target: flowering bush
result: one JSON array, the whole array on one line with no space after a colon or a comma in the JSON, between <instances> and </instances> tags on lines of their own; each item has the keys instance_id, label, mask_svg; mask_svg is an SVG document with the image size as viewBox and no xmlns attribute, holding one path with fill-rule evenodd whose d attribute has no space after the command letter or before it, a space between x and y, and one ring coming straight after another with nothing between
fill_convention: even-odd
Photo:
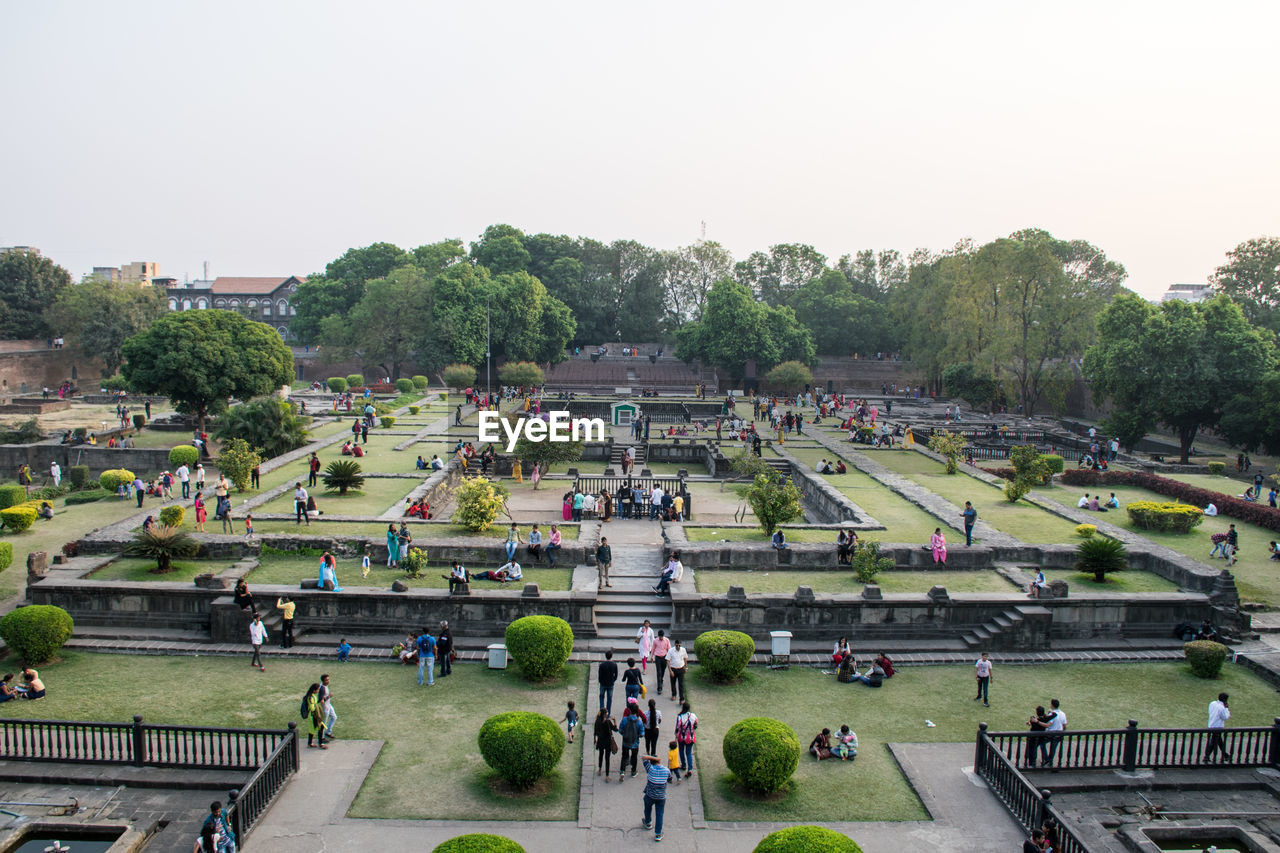
<instances>
[{"instance_id":1,"label":"flowering bush","mask_svg":"<svg viewBox=\"0 0 1280 853\"><path fill-rule=\"evenodd\" d=\"M1087 539L1093 536L1097 531L1097 526L1093 524L1081 524L1076 526L1074 530L1076 535L1084 539Z\"/></svg>"},{"instance_id":2,"label":"flowering bush","mask_svg":"<svg viewBox=\"0 0 1280 853\"><path fill-rule=\"evenodd\" d=\"M1218 492L1190 485L1177 480L1146 472L1118 471L1099 472L1088 470L1067 470L1062 476L1062 482L1066 485L1090 486L1129 485L1145 488L1184 503L1203 508L1211 502L1216 505L1221 515L1257 525L1275 531L1280 531L1280 510L1272 508L1264 503L1250 502Z\"/></svg>"},{"instance_id":3,"label":"flowering bush","mask_svg":"<svg viewBox=\"0 0 1280 853\"><path fill-rule=\"evenodd\" d=\"M1202 522L1204 517L1203 512L1199 507L1180 503L1145 501L1136 501L1128 504L1126 510L1131 521L1138 527L1144 529L1169 532L1186 533Z\"/></svg>"}]
</instances>

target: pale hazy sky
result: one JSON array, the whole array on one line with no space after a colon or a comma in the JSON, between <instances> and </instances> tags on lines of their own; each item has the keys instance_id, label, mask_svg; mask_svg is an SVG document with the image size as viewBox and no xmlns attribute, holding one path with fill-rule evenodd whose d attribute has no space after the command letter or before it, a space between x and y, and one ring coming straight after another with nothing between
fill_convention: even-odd
<instances>
[{"instance_id":1,"label":"pale hazy sky","mask_svg":"<svg viewBox=\"0 0 1280 853\"><path fill-rule=\"evenodd\" d=\"M1129 286L1152 297L1172 282L1202 282L1237 242L1280 231L1280 139L1275 42L1280 16L1277 2L1048 3L512 2L39 2L0 6L0 75L5 107L0 136L0 245L34 245L79 276L95 266L154 259L164 274L197 278L206 259L214 275L306 275L351 247L385 239L408 247L453 236L473 241L488 223L671 248L697 240L701 224L739 257L777 242L810 242L831 257L865 248L945 249L966 236L982 242L1032 225L1094 243L1129 269Z\"/></svg>"}]
</instances>

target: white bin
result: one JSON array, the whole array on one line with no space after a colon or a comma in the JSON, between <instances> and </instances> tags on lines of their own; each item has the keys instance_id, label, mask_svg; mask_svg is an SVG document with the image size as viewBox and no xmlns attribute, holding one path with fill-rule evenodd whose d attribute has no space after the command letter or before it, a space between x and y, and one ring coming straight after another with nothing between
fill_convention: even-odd
<instances>
[{"instance_id":1,"label":"white bin","mask_svg":"<svg viewBox=\"0 0 1280 853\"><path fill-rule=\"evenodd\" d=\"M505 644L492 644L488 646L488 669L506 669L508 661L507 650Z\"/></svg>"},{"instance_id":2,"label":"white bin","mask_svg":"<svg viewBox=\"0 0 1280 853\"><path fill-rule=\"evenodd\" d=\"M771 634L771 654L775 656L789 656L792 633L787 631L773 631Z\"/></svg>"}]
</instances>

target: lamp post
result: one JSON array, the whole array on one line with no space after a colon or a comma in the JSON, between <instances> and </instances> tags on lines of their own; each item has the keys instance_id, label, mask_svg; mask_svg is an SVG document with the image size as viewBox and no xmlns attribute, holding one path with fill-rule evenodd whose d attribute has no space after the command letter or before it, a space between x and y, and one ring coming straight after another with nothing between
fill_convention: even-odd
<instances>
[{"instance_id":1,"label":"lamp post","mask_svg":"<svg viewBox=\"0 0 1280 853\"><path fill-rule=\"evenodd\" d=\"M486 295L486 373L487 399L488 404L492 405L491 363L491 338L490 307L491 295Z\"/></svg>"}]
</instances>

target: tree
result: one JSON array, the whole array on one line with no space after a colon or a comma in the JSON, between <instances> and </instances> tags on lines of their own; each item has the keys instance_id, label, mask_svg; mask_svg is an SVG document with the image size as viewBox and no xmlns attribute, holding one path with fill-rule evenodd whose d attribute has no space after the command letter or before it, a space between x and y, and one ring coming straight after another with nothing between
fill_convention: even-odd
<instances>
[{"instance_id":1,"label":"tree","mask_svg":"<svg viewBox=\"0 0 1280 853\"><path fill-rule=\"evenodd\" d=\"M217 461L219 471L230 479L240 493L249 489L253 469L261 465L265 459L243 439L233 438L222 443L222 449Z\"/></svg>"},{"instance_id":2,"label":"tree","mask_svg":"<svg viewBox=\"0 0 1280 853\"><path fill-rule=\"evenodd\" d=\"M1015 445L1010 451L1010 461L1015 473L1015 481L1026 485L1023 494L1036 486L1051 483L1052 470L1044 455L1033 445Z\"/></svg>"},{"instance_id":3,"label":"tree","mask_svg":"<svg viewBox=\"0 0 1280 853\"><path fill-rule=\"evenodd\" d=\"M951 475L958 473L958 461L968 443L967 439L961 434L944 430L932 436L928 442L928 448L943 457L946 474Z\"/></svg>"},{"instance_id":4,"label":"tree","mask_svg":"<svg viewBox=\"0 0 1280 853\"><path fill-rule=\"evenodd\" d=\"M196 415L200 430L204 432L207 418L226 410L229 398L251 399L274 391L294 380L293 354L271 326L247 320L233 312L212 309L169 313L153 323L149 329L128 339L121 350L125 359L121 375L140 393L166 395L180 412Z\"/></svg>"},{"instance_id":5,"label":"tree","mask_svg":"<svg viewBox=\"0 0 1280 853\"><path fill-rule=\"evenodd\" d=\"M544 380L544 375L542 370L537 364L529 362L507 362L499 367L497 373L501 384L526 388L541 385Z\"/></svg>"},{"instance_id":6,"label":"tree","mask_svg":"<svg viewBox=\"0 0 1280 853\"><path fill-rule=\"evenodd\" d=\"M124 547L124 554L128 556L151 558L157 560L157 567L150 572L158 574L168 573L173 570L172 561L176 558L180 559L194 557L198 553L199 543L179 527L160 524L137 531L130 542Z\"/></svg>"},{"instance_id":7,"label":"tree","mask_svg":"<svg viewBox=\"0 0 1280 853\"><path fill-rule=\"evenodd\" d=\"M360 464L352 460L334 460L327 465L322 476L325 491L335 491L340 495L346 495L350 489L360 490L365 482Z\"/></svg>"},{"instance_id":8,"label":"tree","mask_svg":"<svg viewBox=\"0 0 1280 853\"><path fill-rule=\"evenodd\" d=\"M413 259L416 265L428 279L433 278L452 265L465 261L467 257L467 251L462 239L451 238L446 240L420 246L412 250Z\"/></svg>"},{"instance_id":9,"label":"tree","mask_svg":"<svg viewBox=\"0 0 1280 853\"><path fill-rule=\"evenodd\" d=\"M363 292L363 283L358 287L353 287L338 280L330 279L314 274L300 284L292 300L292 307L296 312L290 319L290 330L302 344L313 345L321 341L321 327L327 317L344 315L356 304Z\"/></svg>"},{"instance_id":10,"label":"tree","mask_svg":"<svg viewBox=\"0 0 1280 853\"><path fill-rule=\"evenodd\" d=\"M540 476L546 473L551 465L576 462L581 459L585 444L581 441L556 442L548 441L531 442L522 432L515 445L512 454L528 465L538 466ZM541 480L534 487L536 491Z\"/></svg>"},{"instance_id":11,"label":"tree","mask_svg":"<svg viewBox=\"0 0 1280 853\"><path fill-rule=\"evenodd\" d=\"M756 252L734 266L734 278L750 288L759 300L773 306L788 304L800 287L826 272L826 258L813 247L805 244L777 244L769 248L768 253Z\"/></svg>"},{"instance_id":12,"label":"tree","mask_svg":"<svg viewBox=\"0 0 1280 853\"><path fill-rule=\"evenodd\" d=\"M890 350L895 342L889 313L885 307L865 296L855 293L854 286L844 274L835 270L828 270L800 287L790 299L798 321L810 331L817 352L827 354L872 353Z\"/></svg>"},{"instance_id":13,"label":"tree","mask_svg":"<svg viewBox=\"0 0 1280 853\"><path fill-rule=\"evenodd\" d=\"M1280 237L1261 237L1242 242L1227 254L1227 263L1217 268L1209 280L1215 289L1239 305L1250 322L1274 333L1280 331L1280 313L1276 310L1280 305Z\"/></svg>"},{"instance_id":14,"label":"tree","mask_svg":"<svg viewBox=\"0 0 1280 853\"><path fill-rule=\"evenodd\" d=\"M307 442L307 425L311 419L296 414L292 405L273 395L252 400L231 408L221 417L214 435L222 442L238 437L270 458L300 447Z\"/></svg>"},{"instance_id":15,"label":"tree","mask_svg":"<svg viewBox=\"0 0 1280 853\"><path fill-rule=\"evenodd\" d=\"M1152 305L1134 294L1122 294L1098 318L1099 341L1085 353L1084 373L1098 402L1110 398L1117 411L1127 412L1132 432L1147 431L1158 422L1178 434L1181 461L1186 464L1199 429L1219 425L1228 405L1240 398L1253 399L1276 358L1268 334L1250 326L1239 306L1223 295L1197 305L1178 300Z\"/></svg>"},{"instance_id":16,"label":"tree","mask_svg":"<svg viewBox=\"0 0 1280 853\"><path fill-rule=\"evenodd\" d=\"M812 385L813 379L812 373L807 366L797 361L785 361L770 369L764 378L768 387L786 392L794 392Z\"/></svg>"},{"instance_id":17,"label":"tree","mask_svg":"<svg viewBox=\"0 0 1280 853\"><path fill-rule=\"evenodd\" d=\"M364 296L344 315L330 315L321 324L320 340L339 357L358 357L366 365L379 365L392 380L400 378L402 366L414 355L415 348L424 338L432 324L431 291L427 281L416 266L407 266L393 271L385 277L367 282Z\"/></svg>"},{"instance_id":18,"label":"tree","mask_svg":"<svg viewBox=\"0 0 1280 853\"><path fill-rule=\"evenodd\" d=\"M506 502L509 492L504 486L482 477L469 477L464 479L455 491L456 508L452 520L476 532L483 532L491 527L498 514L506 512Z\"/></svg>"},{"instance_id":19,"label":"tree","mask_svg":"<svg viewBox=\"0 0 1280 853\"><path fill-rule=\"evenodd\" d=\"M985 407L995 399L998 391L995 381L991 376L980 373L971 362L962 362L948 366L942 373L943 386L946 394L961 398L977 409Z\"/></svg>"},{"instance_id":20,"label":"tree","mask_svg":"<svg viewBox=\"0 0 1280 853\"><path fill-rule=\"evenodd\" d=\"M778 526L803 516L800 491L792 482L782 483L781 478L774 472L756 475L751 486L747 487L746 497L764 533L771 536Z\"/></svg>"},{"instance_id":21,"label":"tree","mask_svg":"<svg viewBox=\"0 0 1280 853\"><path fill-rule=\"evenodd\" d=\"M364 285L369 281L387 277L392 271L414 263L414 257L392 243L378 242L362 248L353 248L327 265L324 277L347 285L359 291L356 296L362 295Z\"/></svg>"},{"instance_id":22,"label":"tree","mask_svg":"<svg viewBox=\"0 0 1280 853\"><path fill-rule=\"evenodd\" d=\"M156 287L90 277L78 284L63 289L57 299L44 313L46 324L65 337L72 346L103 362L103 376L111 376L119 371L122 360L121 350L125 340L149 327L151 323L167 312L166 297L162 290Z\"/></svg>"},{"instance_id":23,"label":"tree","mask_svg":"<svg viewBox=\"0 0 1280 853\"><path fill-rule=\"evenodd\" d=\"M834 267L849 280L857 294L878 303L883 302L893 289L906 283L908 276L908 267L897 250L884 250L877 252L870 250L860 250L855 256L843 255Z\"/></svg>"},{"instance_id":24,"label":"tree","mask_svg":"<svg viewBox=\"0 0 1280 853\"><path fill-rule=\"evenodd\" d=\"M720 244L713 241L700 240L690 246L682 247L664 257L663 276L664 306L669 324L674 327L690 320L698 321L702 319L706 301L713 286L731 275L733 266L732 255Z\"/></svg>"},{"instance_id":25,"label":"tree","mask_svg":"<svg viewBox=\"0 0 1280 853\"><path fill-rule=\"evenodd\" d=\"M476 378L476 369L470 365L453 364L445 367L441 374L442 383L448 388L462 389L474 386Z\"/></svg>"},{"instance_id":26,"label":"tree","mask_svg":"<svg viewBox=\"0 0 1280 853\"><path fill-rule=\"evenodd\" d=\"M726 279L717 283L708 295L702 321L686 324L677 331L677 355L688 362L697 359L723 368L735 378L742 378L747 359L755 359L758 369L766 371L783 360L796 360L808 365L815 362L813 343L808 331L801 326L790 307L772 308L755 301L745 286Z\"/></svg>"},{"instance_id":27,"label":"tree","mask_svg":"<svg viewBox=\"0 0 1280 853\"><path fill-rule=\"evenodd\" d=\"M62 334L62 330L51 328L45 321L44 310L55 303L71 284L70 274L63 268L35 252L21 249L11 249L0 253L0 339L42 339Z\"/></svg>"}]
</instances>

